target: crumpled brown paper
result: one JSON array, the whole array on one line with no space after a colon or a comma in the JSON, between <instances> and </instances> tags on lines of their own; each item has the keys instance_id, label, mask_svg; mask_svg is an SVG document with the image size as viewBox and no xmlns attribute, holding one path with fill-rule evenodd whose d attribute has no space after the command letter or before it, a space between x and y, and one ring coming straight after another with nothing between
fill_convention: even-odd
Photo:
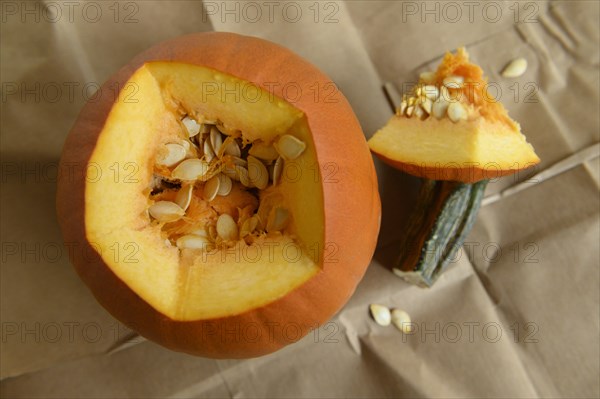
<instances>
[{"instance_id":1,"label":"crumpled brown paper","mask_svg":"<svg viewBox=\"0 0 600 399\"><path fill-rule=\"evenodd\" d=\"M599 5L594 2L423 2L419 1L287 2L168 2L1 2L2 143L1 392L3 397L415 397L531 397L536 396L599 397L599 239L598 158L584 164L482 208L477 223L452 266L430 290L410 286L391 273L406 217L414 203L418 180L376 162L383 205L383 219L378 249L365 277L347 306L334 319L299 342L274 354L252 360L211 360L175 353L143 340L125 347L119 346L133 334L104 311L71 269L54 217L55 171L62 144L82 104L104 80L137 53L158 41L194 31L225 30L262 37L289 47L328 73L351 102L368 138L386 122L392 112L380 86L389 80L401 88L403 82L414 81L421 71L434 67L445 51L465 44L473 60L483 67L507 107L543 160L536 172L599 140ZM410 313L416 330L410 335L376 325L367 315L370 302L401 308ZM530 62L526 74L518 79L503 79L498 72L515 57L524 57ZM494 181L488 187L488 196L529 178L532 171Z\"/></svg>"}]
</instances>

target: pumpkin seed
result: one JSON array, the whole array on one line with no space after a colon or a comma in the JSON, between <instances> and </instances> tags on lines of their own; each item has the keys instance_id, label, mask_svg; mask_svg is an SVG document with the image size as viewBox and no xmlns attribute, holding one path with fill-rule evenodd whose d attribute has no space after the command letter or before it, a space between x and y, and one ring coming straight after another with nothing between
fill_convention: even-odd
<instances>
[{"instance_id":1,"label":"pumpkin seed","mask_svg":"<svg viewBox=\"0 0 600 399\"><path fill-rule=\"evenodd\" d=\"M245 220L240 229L240 238L243 238L254 231L257 228L259 220L257 215L253 215L253 216Z\"/></svg>"},{"instance_id":2,"label":"pumpkin seed","mask_svg":"<svg viewBox=\"0 0 600 399\"><path fill-rule=\"evenodd\" d=\"M433 83L435 80L436 72L432 71L424 71L426 72L422 72L419 76L419 79L425 83Z\"/></svg>"},{"instance_id":3,"label":"pumpkin seed","mask_svg":"<svg viewBox=\"0 0 600 399\"><path fill-rule=\"evenodd\" d=\"M244 167L239 165L235 165L234 167L239 180L243 185L247 187L251 187L251 182L249 178L249 174L248 170Z\"/></svg>"},{"instance_id":4,"label":"pumpkin seed","mask_svg":"<svg viewBox=\"0 0 600 399\"><path fill-rule=\"evenodd\" d=\"M467 118L467 112L464 107L461 103L456 101L449 104L447 111L448 117L455 123L461 120L466 120Z\"/></svg>"},{"instance_id":5,"label":"pumpkin seed","mask_svg":"<svg viewBox=\"0 0 600 399\"><path fill-rule=\"evenodd\" d=\"M398 309L393 309L391 312L391 321L394 325L397 328L404 333L408 333L412 331L411 319L408 313L402 310Z\"/></svg>"},{"instance_id":6,"label":"pumpkin seed","mask_svg":"<svg viewBox=\"0 0 600 399\"><path fill-rule=\"evenodd\" d=\"M286 134L280 137L275 144L275 147L277 151L284 159L289 160L293 160L299 157L304 151L307 145L302 141L291 135Z\"/></svg>"},{"instance_id":7,"label":"pumpkin seed","mask_svg":"<svg viewBox=\"0 0 600 399\"><path fill-rule=\"evenodd\" d=\"M418 104L415 106L414 113L415 117L422 119L427 115L421 105L422 104Z\"/></svg>"},{"instance_id":8,"label":"pumpkin seed","mask_svg":"<svg viewBox=\"0 0 600 399\"><path fill-rule=\"evenodd\" d=\"M200 236L192 234L184 235L178 238L176 242L177 247L181 249L206 249L210 242L207 237Z\"/></svg>"},{"instance_id":9,"label":"pumpkin seed","mask_svg":"<svg viewBox=\"0 0 600 399\"><path fill-rule=\"evenodd\" d=\"M231 192L233 184L231 178L230 179L227 175L220 173L222 174L216 175L219 180L219 188L217 194L220 196L227 196Z\"/></svg>"},{"instance_id":10,"label":"pumpkin seed","mask_svg":"<svg viewBox=\"0 0 600 399\"><path fill-rule=\"evenodd\" d=\"M157 164L162 166L171 167L175 165L185 159L187 152L186 148L182 145L178 144L166 144L162 150L159 153L156 160Z\"/></svg>"},{"instance_id":11,"label":"pumpkin seed","mask_svg":"<svg viewBox=\"0 0 600 399\"><path fill-rule=\"evenodd\" d=\"M203 195L206 200L210 202L211 201L215 198L218 193L220 186L220 180L218 176L218 175L211 177L206 183L204 187Z\"/></svg>"},{"instance_id":12,"label":"pumpkin seed","mask_svg":"<svg viewBox=\"0 0 600 399\"><path fill-rule=\"evenodd\" d=\"M279 179L282 174L284 165L284 161L282 157L278 157L276 161L275 162L273 169L273 174L272 178L273 182L273 186L277 184Z\"/></svg>"},{"instance_id":13,"label":"pumpkin seed","mask_svg":"<svg viewBox=\"0 0 600 399\"><path fill-rule=\"evenodd\" d=\"M237 157L241 157L241 150L238 144L233 138L229 137L228 137L223 144L221 148L223 154Z\"/></svg>"},{"instance_id":14,"label":"pumpkin seed","mask_svg":"<svg viewBox=\"0 0 600 399\"><path fill-rule=\"evenodd\" d=\"M188 134L188 137L192 137L196 135L200 132L201 125L196 121L188 116L186 116L181 121L185 127Z\"/></svg>"},{"instance_id":15,"label":"pumpkin seed","mask_svg":"<svg viewBox=\"0 0 600 399\"><path fill-rule=\"evenodd\" d=\"M248 162L242 158L240 157L233 156L231 159L232 159L235 165L243 166L243 167L247 168Z\"/></svg>"},{"instance_id":16,"label":"pumpkin seed","mask_svg":"<svg viewBox=\"0 0 600 399\"><path fill-rule=\"evenodd\" d=\"M203 145L204 157L207 162L211 162L215 157L215 152L214 152L209 139L205 140Z\"/></svg>"},{"instance_id":17,"label":"pumpkin seed","mask_svg":"<svg viewBox=\"0 0 600 399\"><path fill-rule=\"evenodd\" d=\"M234 167L224 166L221 171L221 172L227 176L231 179L238 181L239 181L239 177Z\"/></svg>"},{"instance_id":18,"label":"pumpkin seed","mask_svg":"<svg viewBox=\"0 0 600 399\"><path fill-rule=\"evenodd\" d=\"M269 145L260 141L255 141L252 145L248 152L251 155L255 157L263 160L272 161L278 158L279 155L276 149L271 145Z\"/></svg>"},{"instance_id":19,"label":"pumpkin seed","mask_svg":"<svg viewBox=\"0 0 600 399\"><path fill-rule=\"evenodd\" d=\"M192 184L187 184L189 185L184 185L178 192L175 198L175 203L181 207L185 212L189 206L191 202L192 194L194 185Z\"/></svg>"},{"instance_id":20,"label":"pumpkin seed","mask_svg":"<svg viewBox=\"0 0 600 399\"><path fill-rule=\"evenodd\" d=\"M265 189L268 185L269 178L267 169L263 163L258 159L252 156L248 156L248 176L251 183L255 186L260 189Z\"/></svg>"},{"instance_id":21,"label":"pumpkin seed","mask_svg":"<svg viewBox=\"0 0 600 399\"><path fill-rule=\"evenodd\" d=\"M443 79L443 85L446 87L450 89L457 89L462 88L462 87L464 83L464 79L462 76L452 75Z\"/></svg>"},{"instance_id":22,"label":"pumpkin seed","mask_svg":"<svg viewBox=\"0 0 600 399\"><path fill-rule=\"evenodd\" d=\"M509 63L502 72L502 76L508 78L516 78L522 76L525 72L527 68L528 64L526 58L517 58Z\"/></svg>"},{"instance_id":23,"label":"pumpkin seed","mask_svg":"<svg viewBox=\"0 0 600 399\"><path fill-rule=\"evenodd\" d=\"M267 226L266 230L269 232L282 231L286 227L289 220L289 211L286 209L281 207L275 206L270 210L269 215L267 221Z\"/></svg>"},{"instance_id":24,"label":"pumpkin seed","mask_svg":"<svg viewBox=\"0 0 600 399\"><path fill-rule=\"evenodd\" d=\"M402 100L400 106L398 110L400 115L403 115L405 112L408 105L406 100Z\"/></svg>"},{"instance_id":25,"label":"pumpkin seed","mask_svg":"<svg viewBox=\"0 0 600 399\"><path fill-rule=\"evenodd\" d=\"M219 237L220 237L224 240L236 240L238 237L238 229L237 225L232 217L228 214L223 214L218 217L216 226L216 230Z\"/></svg>"},{"instance_id":26,"label":"pumpkin seed","mask_svg":"<svg viewBox=\"0 0 600 399\"><path fill-rule=\"evenodd\" d=\"M153 218L162 223L172 222L178 220L183 216L185 212L180 206L173 202L167 201L157 201L149 207L148 211Z\"/></svg>"},{"instance_id":27,"label":"pumpkin seed","mask_svg":"<svg viewBox=\"0 0 600 399\"><path fill-rule=\"evenodd\" d=\"M200 226L191 231L191 232L189 233L194 235L208 238L208 233L205 227L204 226Z\"/></svg>"},{"instance_id":28,"label":"pumpkin seed","mask_svg":"<svg viewBox=\"0 0 600 399\"><path fill-rule=\"evenodd\" d=\"M216 241L216 240L218 237L217 231L215 225L209 225L207 229L209 239L212 241Z\"/></svg>"},{"instance_id":29,"label":"pumpkin seed","mask_svg":"<svg viewBox=\"0 0 600 399\"><path fill-rule=\"evenodd\" d=\"M372 316L376 323L382 326L386 326L390 325L391 321L391 314L389 309L385 306L377 304L371 304L369 308Z\"/></svg>"},{"instance_id":30,"label":"pumpkin seed","mask_svg":"<svg viewBox=\"0 0 600 399\"><path fill-rule=\"evenodd\" d=\"M423 93L425 97L432 101L435 101L439 96L439 90L436 86L432 85L427 85L423 87Z\"/></svg>"},{"instance_id":31,"label":"pumpkin seed","mask_svg":"<svg viewBox=\"0 0 600 399\"><path fill-rule=\"evenodd\" d=\"M266 229L266 226L272 207L267 201L261 201L255 215L257 216L259 229L264 230Z\"/></svg>"},{"instance_id":32,"label":"pumpkin seed","mask_svg":"<svg viewBox=\"0 0 600 399\"><path fill-rule=\"evenodd\" d=\"M203 136L209 135L211 130L212 126L206 122L204 122L201 126L200 134Z\"/></svg>"},{"instance_id":33,"label":"pumpkin seed","mask_svg":"<svg viewBox=\"0 0 600 399\"><path fill-rule=\"evenodd\" d=\"M213 151L215 155L218 154L223 143L223 140L221 134L217 128L213 127L210 132L210 143Z\"/></svg>"},{"instance_id":34,"label":"pumpkin seed","mask_svg":"<svg viewBox=\"0 0 600 399\"><path fill-rule=\"evenodd\" d=\"M183 180L193 180L200 179L209 172L209 164L203 160L197 159L187 159L182 162L172 171L171 176L176 179Z\"/></svg>"},{"instance_id":35,"label":"pumpkin seed","mask_svg":"<svg viewBox=\"0 0 600 399\"><path fill-rule=\"evenodd\" d=\"M435 118L440 119L441 119L446 115L449 103L442 97L444 96L440 96L434 103L433 101L432 109L432 113L431 113Z\"/></svg>"},{"instance_id":36,"label":"pumpkin seed","mask_svg":"<svg viewBox=\"0 0 600 399\"><path fill-rule=\"evenodd\" d=\"M422 100L421 106L423 109L427 114L431 114L432 110L432 100L426 97Z\"/></svg>"},{"instance_id":37,"label":"pumpkin seed","mask_svg":"<svg viewBox=\"0 0 600 399\"><path fill-rule=\"evenodd\" d=\"M449 102L454 99L453 98L450 94L450 93L447 87L445 86L441 86L440 91L440 98L445 101L448 102Z\"/></svg>"},{"instance_id":38,"label":"pumpkin seed","mask_svg":"<svg viewBox=\"0 0 600 399\"><path fill-rule=\"evenodd\" d=\"M219 131L220 133L224 135L229 136L231 135L229 131L222 125L218 124L215 124L215 126Z\"/></svg>"}]
</instances>

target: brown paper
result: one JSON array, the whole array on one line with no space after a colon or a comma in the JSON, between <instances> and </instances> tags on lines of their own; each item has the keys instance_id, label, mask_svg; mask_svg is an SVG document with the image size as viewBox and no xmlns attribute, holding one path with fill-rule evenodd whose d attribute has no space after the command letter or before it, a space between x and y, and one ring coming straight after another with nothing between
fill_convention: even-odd
<instances>
[{"instance_id":1,"label":"brown paper","mask_svg":"<svg viewBox=\"0 0 600 399\"><path fill-rule=\"evenodd\" d=\"M599 7L597 2L402 2L380 1L324 2L154 2L30 3L3 1L0 39L2 51L2 180L1 355L1 397L485 397L600 397L599 246L598 158L550 179L483 207L471 234L449 269L430 290L411 286L392 274L403 226L415 200L418 180L375 161L384 211L379 244L370 267L350 302L329 322L294 345L262 358L246 360L211 360L175 353L141 339L121 345L135 336L100 307L72 269L63 249L54 211L55 169L66 134L90 92L133 56L158 41L190 32L216 30L259 36L287 46L329 74L350 101L368 138L387 121L392 112L382 90L383 82L414 82L420 72L434 67L446 51L465 44L473 60L483 67L504 103L543 160L536 170L490 182L487 195L500 192L599 140ZM369 318L368 304L378 303L407 310L415 324L413 333L405 336L392 327L380 327ZM519 79L501 79L500 70L515 57L526 57L530 67Z\"/></svg>"}]
</instances>

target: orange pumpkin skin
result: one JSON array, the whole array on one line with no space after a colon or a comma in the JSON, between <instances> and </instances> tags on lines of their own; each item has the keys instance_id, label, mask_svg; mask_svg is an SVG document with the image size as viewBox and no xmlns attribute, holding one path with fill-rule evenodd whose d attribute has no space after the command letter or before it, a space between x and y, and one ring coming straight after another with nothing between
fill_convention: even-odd
<instances>
[{"instance_id":1,"label":"orange pumpkin skin","mask_svg":"<svg viewBox=\"0 0 600 399\"><path fill-rule=\"evenodd\" d=\"M494 179L520 172L532 167L534 163L528 164L520 168L511 169L489 168L483 168L475 166L469 167L458 167L454 168L429 166L407 163L391 159L381 154L374 152L377 157L385 163L394 168L417 177L434 180L458 181L466 183L472 183L487 179ZM533 174L529 170L528 175Z\"/></svg>"},{"instance_id":2,"label":"orange pumpkin skin","mask_svg":"<svg viewBox=\"0 0 600 399\"><path fill-rule=\"evenodd\" d=\"M325 322L346 303L364 274L374 252L380 223L380 202L372 159L359 124L348 102L339 91L327 99L315 98L314 87L327 87L331 80L309 63L283 47L264 40L228 33L211 32L188 35L163 42L137 56L104 84L95 99L84 106L64 145L60 163L57 198L57 213L64 240L70 247L70 257L79 275L89 287L99 302L115 317L147 338L173 350L214 358L246 358L267 354L295 341ZM336 249L325 254L321 270L304 284L274 302L234 316L207 320L177 321L157 311L128 287L105 263L87 239L85 221L85 170L108 115L117 98L114 87L122 88L134 72L146 62L159 60L183 62L207 67L244 79L289 102L306 114L315 145L319 165L336 164L335 181L322 181L325 215L325 243ZM300 88L300 97L294 92L294 98L287 98L283 89L287 84L293 84Z\"/></svg>"}]
</instances>

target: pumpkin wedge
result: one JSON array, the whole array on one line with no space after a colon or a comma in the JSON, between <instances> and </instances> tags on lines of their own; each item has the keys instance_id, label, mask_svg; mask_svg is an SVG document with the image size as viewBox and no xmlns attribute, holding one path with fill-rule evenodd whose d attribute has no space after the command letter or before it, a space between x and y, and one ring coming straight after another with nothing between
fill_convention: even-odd
<instances>
[{"instance_id":1,"label":"pumpkin wedge","mask_svg":"<svg viewBox=\"0 0 600 399\"><path fill-rule=\"evenodd\" d=\"M473 226L489 179L514 173L537 164L540 160L520 130L520 125L509 117L505 108L487 92L487 82L480 67L470 62L466 50L460 47L455 54L447 53L436 71L421 74L418 84L404 96L394 116L369 141L370 150L391 166L423 179L416 208L410 216L401 244L401 251L393 271L398 276L415 285L426 287L433 285L455 256Z\"/></svg>"},{"instance_id":2,"label":"pumpkin wedge","mask_svg":"<svg viewBox=\"0 0 600 399\"><path fill-rule=\"evenodd\" d=\"M405 94L396 114L369 141L370 150L389 165L416 176L436 180L447 180L471 182L507 175L536 165L540 160L520 130L520 125L509 117L503 105L494 99L487 89L487 82L480 67L470 62L468 54L464 48L459 48L456 54L447 53L435 73L421 74L418 83L410 93Z\"/></svg>"}]
</instances>

